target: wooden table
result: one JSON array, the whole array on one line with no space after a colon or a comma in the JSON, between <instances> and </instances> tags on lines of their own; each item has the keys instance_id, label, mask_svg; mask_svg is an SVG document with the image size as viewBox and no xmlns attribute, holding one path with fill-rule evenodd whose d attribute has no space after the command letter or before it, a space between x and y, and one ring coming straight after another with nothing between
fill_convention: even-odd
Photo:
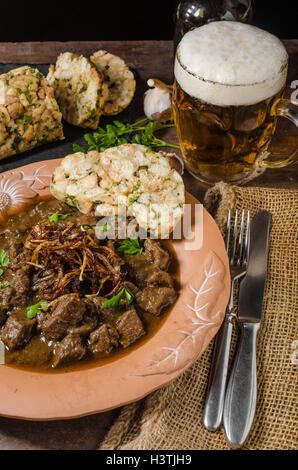
<instances>
[{"instance_id":1,"label":"wooden table","mask_svg":"<svg viewBox=\"0 0 298 470\"><path fill-rule=\"evenodd\" d=\"M143 94L146 88L146 79L151 78L158 78L170 84L173 78L173 49L171 41L146 41L118 42L107 41L105 42L71 42L61 43L57 42L31 43L0 43L0 63L15 64L44 64L55 63L57 55L64 51L71 51L88 56L97 49L105 49L124 58L129 65L137 71L137 93L133 119L143 115ZM114 410L108 412L74 420L45 422L30 422L12 419L0 418L0 449L4 450L13 449L85 449L96 449L103 438L108 428L120 410ZM269 170L247 185L251 186L260 186L298 189L297 165L292 165L285 168ZM298 133L296 127L285 119L281 119L274 140L274 150L283 152L287 152L298 144ZM284 41L290 57L288 83L298 79L298 40ZM184 177L187 190L199 199L203 199L207 186L196 181L187 173ZM18 156L11 160L0 161L0 172L23 164L23 156ZM169 130L166 137L177 143L177 138L174 130ZM36 161L36 157L28 155L26 162Z\"/></svg>"}]
</instances>

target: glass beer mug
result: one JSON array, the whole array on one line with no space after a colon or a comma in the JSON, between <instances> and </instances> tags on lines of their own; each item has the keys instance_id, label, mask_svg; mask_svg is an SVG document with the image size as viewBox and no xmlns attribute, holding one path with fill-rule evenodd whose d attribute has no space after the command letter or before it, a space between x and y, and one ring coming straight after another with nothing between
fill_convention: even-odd
<instances>
[{"instance_id":1,"label":"glass beer mug","mask_svg":"<svg viewBox=\"0 0 298 470\"><path fill-rule=\"evenodd\" d=\"M287 117L298 127L297 106L283 98L287 75L288 55L281 41L269 33L252 26L236 22L221 21L210 23L189 32L183 37L177 49L175 63L175 80L173 92L173 107L175 123L187 170L196 178L207 183L214 183L221 180L234 183L246 182L259 174L267 167L284 166L294 160L297 150L297 145L291 155L285 156L271 155L267 150L274 134L278 115Z\"/></svg>"},{"instance_id":2,"label":"glass beer mug","mask_svg":"<svg viewBox=\"0 0 298 470\"><path fill-rule=\"evenodd\" d=\"M174 44L175 48L185 34L192 29L203 25L212 21L217 21L221 20L230 21L238 21L246 23L251 23L253 14L253 9L252 0L180 0L177 7L176 16L176 24L174 38Z\"/></svg>"}]
</instances>

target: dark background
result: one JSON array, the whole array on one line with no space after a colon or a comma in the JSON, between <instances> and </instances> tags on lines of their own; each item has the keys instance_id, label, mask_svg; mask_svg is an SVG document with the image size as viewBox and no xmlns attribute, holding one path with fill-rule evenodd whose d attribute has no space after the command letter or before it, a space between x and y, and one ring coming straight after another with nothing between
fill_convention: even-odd
<instances>
[{"instance_id":1,"label":"dark background","mask_svg":"<svg viewBox=\"0 0 298 470\"><path fill-rule=\"evenodd\" d=\"M1 10L0 42L9 41L25 41L58 40L62 41L75 40L130 40L153 39L172 39L174 28L174 13L177 4L177 0L101 0L93 1L85 0L61 1L38 1L33 0L18 2L1 0ZM297 28L297 0L254 0L254 15L253 24L269 31L283 39L298 39Z\"/></svg>"}]
</instances>

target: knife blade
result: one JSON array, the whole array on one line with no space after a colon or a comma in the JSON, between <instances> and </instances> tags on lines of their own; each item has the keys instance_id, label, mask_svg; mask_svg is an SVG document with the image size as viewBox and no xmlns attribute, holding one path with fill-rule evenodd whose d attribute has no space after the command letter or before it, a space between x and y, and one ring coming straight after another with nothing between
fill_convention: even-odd
<instances>
[{"instance_id":1,"label":"knife blade","mask_svg":"<svg viewBox=\"0 0 298 470\"><path fill-rule=\"evenodd\" d=\"M269 237L271 222L271 214L266 211L259 211L254 217L252 221L250 233L250 248L247 272L240 285L239 298L238 319L241 321L261 321L263 301L267 268Z\"/></svg>"},{"instance_id":2,"label":"knife blade","mask_svg":"<svg viewBox=\"0 0 298 470\"><path fill-rule=\"evenodd\" d=\"M266 211L261 211L252 219L250 237L250 249L247 273L240 285L238 318L241 330L241 338L232 369L225 398L223 419L226 436L230 444L234 447L242 446L249 434L254 419L256 406L257 394L256 342L262 316L262 310L266 277L269 242L269 237L271 222L271 214Z\"/></svg>"}]
</instances>

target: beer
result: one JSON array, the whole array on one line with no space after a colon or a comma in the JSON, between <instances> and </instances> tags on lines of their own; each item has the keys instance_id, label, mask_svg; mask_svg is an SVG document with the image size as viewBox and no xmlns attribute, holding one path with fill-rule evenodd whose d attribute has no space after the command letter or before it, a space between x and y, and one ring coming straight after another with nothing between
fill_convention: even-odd
<instances>
[{"instance_id":1,"label":"beer","mask_svg":"<svg viewBox=\"0 0 298 470\"><path fill-rule=\"evenodd\" d=\"M175 64L175 81L173 93L173 103L175 123L186 166L190 173L200 180L211 183L221 180L236 182L247 179L257 170L258 162L263 159L275 131L277 116L274 110L274 105L282 97L286 81L288 57L285 48L279 39L268 33L250 25L233 22L214 22L190 31L184 36L177 49Z\"/></svg>"}]
</instances>

